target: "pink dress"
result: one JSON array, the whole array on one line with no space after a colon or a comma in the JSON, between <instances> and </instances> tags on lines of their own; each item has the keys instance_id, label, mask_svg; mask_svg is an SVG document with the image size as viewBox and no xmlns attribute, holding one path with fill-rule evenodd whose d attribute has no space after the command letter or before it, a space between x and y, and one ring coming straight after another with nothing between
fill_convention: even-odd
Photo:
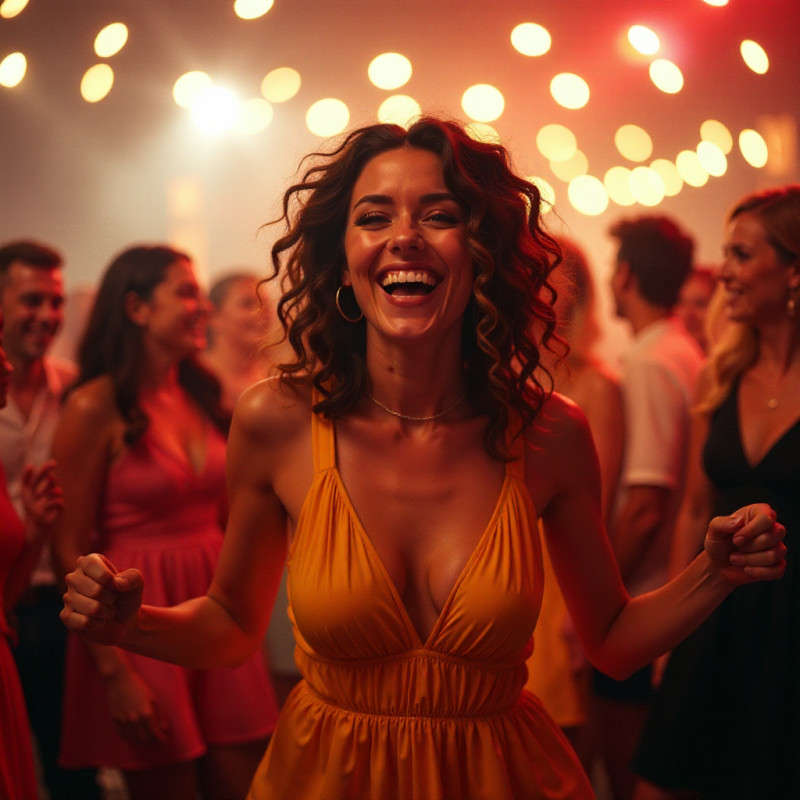
<instances>
[{"instance_id":1,"label":"pink dress","mask_svg":"<svg viewBox=\"0 0 800 800\"><path fill-rule=\"evenodd\" d=\"M27 800L37 797L37 792L26 707L16 667L9 644L11 632L0 604L0 797L4 800ZM24 544L24 528L12 506L5 489L5 475L0 468L0 553L0 599L4 594L5 582L10 566L18 556Z\"/></svg>"},{"instance_id":2,"label":"pink dress","mask_svg":"<svg viewBox=\"0 0 800 800\"><path fill-rule=\"evenodd\" d=\"M192 670L129 653L127 657L154 693L170 724L169 741L155 745L134 744L116 734L109 709L104 685L84 645L74 636L68 644L64 715L60 761L64 767L112 766L125 770L140 770L192 760L204 755L208 747L240 744L267 737L274 728L279 708L262 658L258 652L240 667ZM109 468L99 523L98 548L119 568L137 567L145 577L144 603L155 605L171 605L207 593L224 537L218 519L225 490L224 475L225 441L210 425L205 466L198 475L186 460L164 450L148 432Z\"/></svg>"}]
</instances>

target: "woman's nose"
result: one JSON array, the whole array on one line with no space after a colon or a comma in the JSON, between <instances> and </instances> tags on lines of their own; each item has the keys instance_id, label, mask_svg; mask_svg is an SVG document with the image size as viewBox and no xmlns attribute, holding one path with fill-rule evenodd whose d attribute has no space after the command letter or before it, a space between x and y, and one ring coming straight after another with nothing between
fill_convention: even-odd
<instances>
[{"instance_id":1,"label":"woman's nose","mask_svg":"<svg viewBox=\"0 0 800 800\"><path fill-rule=\"evenodd\" d=\"M393 232L389 245L391 250L395 252L406 252L420 250L424 248L424 239L418 229L411 221L398 223Z\"/></svg>"}]
</instances>

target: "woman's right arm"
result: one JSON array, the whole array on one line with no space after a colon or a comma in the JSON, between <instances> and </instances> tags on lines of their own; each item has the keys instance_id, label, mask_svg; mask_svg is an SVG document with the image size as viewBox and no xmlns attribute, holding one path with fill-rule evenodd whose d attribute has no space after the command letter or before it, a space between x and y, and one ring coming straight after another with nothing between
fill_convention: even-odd
<instances>
[{"instance_id":1,"label":"woman's right arm","mask_svg":"<svg viewBox=\"0 0 800 800\"><path fill-rule=\"evenodd\" d=\"M227 448L227 467L230 513L222 550L208 594L169 608L141 606L142 576L135 569L117 573L115 566L96 553L79 559L76 570L66 577L68 588L61 617L68 628L86 639L105 644L115 644L138 653L185 666L201 668L238 665L259 647L266 631L280 579L286 550L286 513L273 488L274 473L281 460L281 448L275 446L276 436L280 439L283 407L273 391L260 385L244 395L237 405Z\"/></svg>"}]
</instances>

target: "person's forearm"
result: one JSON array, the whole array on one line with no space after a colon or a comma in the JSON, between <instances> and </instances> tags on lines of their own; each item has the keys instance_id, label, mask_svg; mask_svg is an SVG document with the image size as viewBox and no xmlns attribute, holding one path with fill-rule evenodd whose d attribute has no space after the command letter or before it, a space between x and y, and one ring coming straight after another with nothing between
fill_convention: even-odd
<instances>
[{"instance_id":1,"label":"person's forearm","mask_svg":"<svg viewBox=\"0 0 800 800\"><path fill-rule=\"evenodd\" d=\"M593 656L594 665L613 677L624 678L674 647L703 622L732 590L732 585L713 568L704 551L673 580L656 590L630 599L613 621L601 645Z\"/></svg>"},{"instance_id":2,"label":"person's forearm","mask_svg":"<svg viewBox=\"0 0 800 800\"><path fill-rule=\"evenodd\" d=\"M697 555L703 544L707 521L711 516L712 510L709 504L697 508L685 503L677 520L670 548L669 569L669 577L677 576Z\"/></svg>"},{"instance_id":3,"label":"person's forearm","mask_svg":"<svg viewBox=\"0 0 800 800\"><path fill-rule=\"evenodd\" d=\"M168 608L143 605L140 609L137 616L120 643L121 647L146 656L192 668L203 668L239 665L257 649L262 637L256 634L249 634L241 628L221 604L209 596L196 598Z\"/></svg>"},{"instance_id":4,"label":"person's forearm","mask_svg":"<svg viewBox=\"0 0 800 800\"><path fill-rule=\"evenodd\" d=\"M626 584L638 565L641 561L648 545L653 539L657 532L660 521L656 512L649 509L640 508L622 512L615 525L611 541L623 580Z\"/></svg>"}]
</instances>

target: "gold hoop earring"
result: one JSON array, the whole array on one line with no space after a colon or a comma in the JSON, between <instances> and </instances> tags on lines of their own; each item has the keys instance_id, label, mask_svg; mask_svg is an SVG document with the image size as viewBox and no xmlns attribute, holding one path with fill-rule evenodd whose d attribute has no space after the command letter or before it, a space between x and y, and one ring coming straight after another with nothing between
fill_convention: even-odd
<instances>
[{"instance_id":1,"label":"gold hoop earring","mask_svg":"<svg viewBox=\"0 0 800 800\"><path fill-rule=\"evenodd\" d=\"M353 323L358 323L365 317L359 307L359 316L354 318L347 315L343 309L340 300L340 294L343 288L351 284L343 284L336 290L335 300L336 306L342 318L348 322Z\"/></svg>"}]
</instances>

